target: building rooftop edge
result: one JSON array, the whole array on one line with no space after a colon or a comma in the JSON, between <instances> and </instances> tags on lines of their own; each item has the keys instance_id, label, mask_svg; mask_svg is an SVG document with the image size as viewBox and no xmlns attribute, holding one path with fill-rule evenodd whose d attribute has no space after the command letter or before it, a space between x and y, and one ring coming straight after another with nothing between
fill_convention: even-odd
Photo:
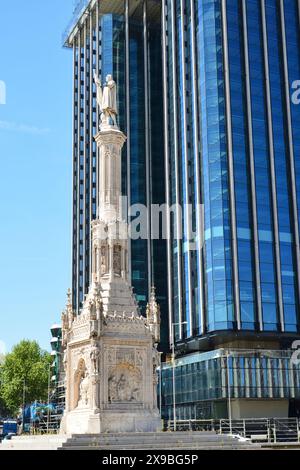
<instances>
[{"instance_id":1,"label":"building rooftop edge","mask_svg":"<svg viewBox=\"0 0 300 470\"><path fill-rule=\"evenodd\" d=\"M68 48L72 47L73 39L81 25L82 25L87 16L94 10L99 1L99 14L112 13L120 14L120 12L124 10L124 0L78 0L77 4L73 12L73 15L64 33L62 38L63 46ZM149 0L148 13L152 17L157 19L157 7L160 3L160 0ZM133 14L137 8L140 3L136 2L129 11L129 15ZM159 13L159 20L161 16Z\"/></svg>"},{"instance_id":2,"label":"building rooftop edge","mask_svg":"<svg viewBox=\"0 0 300 470\"><path fill-rule=\"evenodd\" d=\"M73 12L73 15L64 33L63 34L62 40L64 48L65 47L71 47L71 40L75 29L80 21L88 12L90 10L93 8L97 1L98 0L79 0Z\"/></svg>"},{"instance_id":3,"label":"building rooftop edge","mask_svg":"<svg viewBox=\"0 0 300 470\"><path fill-rule=\"evenodd\" d=\"M190 364L194 362L199 362L211 359L215 359L221 357L232 357L241 356L245 355L250 357L253 356L265 356L275 358L289 358L294 350L290 349L283 350L261 349L251 349L229 348L220 348L215 350L203 352L199 351L180 357L176 358L175 363L176 367L185 365ZM162 369L168 369L173 367L172 361L162 363Z\"/></svg>"}]
</instances>

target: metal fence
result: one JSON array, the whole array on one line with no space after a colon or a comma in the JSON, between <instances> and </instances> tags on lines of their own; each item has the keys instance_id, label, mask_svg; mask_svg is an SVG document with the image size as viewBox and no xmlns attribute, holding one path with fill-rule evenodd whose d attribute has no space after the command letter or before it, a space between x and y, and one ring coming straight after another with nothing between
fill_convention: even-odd
<instances>
[{"instance_id":1,"label":"metal fence","mask_svg":"<svg viewBox=\"0 0 300 470\"><path fill-rule=\"evenodd\" d=\"M247 419L232 420L226 419L216 420L212 419L208 420L177 420L175 424L173 420L164 421L163 428L166 431L198 431L212 431L222 435L227 434L235 435L253 442L280 443L300 443L300 424L298 418L251 418Z\"/></svg>"}]
</instances>

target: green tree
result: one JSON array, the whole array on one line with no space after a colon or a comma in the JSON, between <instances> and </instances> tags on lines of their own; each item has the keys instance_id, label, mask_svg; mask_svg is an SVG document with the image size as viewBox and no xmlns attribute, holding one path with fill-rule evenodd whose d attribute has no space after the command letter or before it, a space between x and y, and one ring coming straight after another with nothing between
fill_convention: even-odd
<instances>
[{"instance_id":1,"label":"green tree","mask_svg":"<svg viewBox=\"0 0 300 470\"><path fill-rule=\"evenodd\" d=\"M51 363L51 357L49 353L42 350L36 341L23 340L13 348L12 352L6 355L3 363L1 367L0 378L0 396L6 409L12 414L16 414L23 403L23 393L25 387L26 399L26 403L30 403L36 400L47 400L48 385L49 367Z\"/></svg>"},{"instance_id":2,"label":"green tree","mask_svg":"<svg viewBox=\"0 0 300 470\"><path fill-rule=\"evenodd\" d=\"M6 409L4 401L0 394L0 417L6 417L8 414L8 410ZM1 385L2 381L1 377L2 369L1 367L3 363L5 358L4 354L0 354L0 391L1 393Z\"/></svg>"}]
</instances>

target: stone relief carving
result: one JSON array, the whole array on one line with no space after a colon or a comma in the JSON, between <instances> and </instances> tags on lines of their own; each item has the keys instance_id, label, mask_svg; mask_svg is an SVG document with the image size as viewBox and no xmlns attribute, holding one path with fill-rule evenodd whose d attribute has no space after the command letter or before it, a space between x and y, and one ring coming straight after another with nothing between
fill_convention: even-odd
<instances>
[{"instance_id":1,"label":"stone relief carving","mask_svg":"<svg viewBox=\"0 0 300 470\"><path fill-rule=\"evenodd\" d=\"M118 397L118 380L116 376L115 375L111 375L109 378L108 383L108 399L109 403L112 403L117 401Z\"/></svg>"},{"instance_id":2,"label":"stone relief carving","mask_svg":"<svg viewBox=\"0 0 300 470\"><path fill-rule=\"evenodd\" d=\"M138 350L137 352L136 350L136 363L138 366L142 366L143 364L144 359L144 355L142 350Z\"/></svg>"},{"instance_id":3,"label":"stone relief carving","mask_svg":"<svg viewBox=\"0 0 300 470\"><path fill-rule=\"evenodd\" d=\"M134 311L130 316L126 313L120 314L116 313L106 315L106 324L107 330L112 330L110 331L116 330L124 332L130 332L134 331L138 333L145 333L145 318L141 316L138 316ZM151 334L148 328L149 334Z\"/></svg>"},{"instance_id":4,"label":"stone relief carving","mask_svg":"<svg viewBox=\"0 0 300 470\"><path fill-rule=\"evenodd\" d=\"M104 246L102 246L101 249L101 273L102 275L106 273L107 273L108 269L107 256L107 248Z\"/></svg>"},{"instance_id":5,"label":"stone relief carving","mask_svg":"<svg viewBox=\"0 0 300 470\"><path fill-rule=\"evenodd\" d=\"M110 370L108 381L108 399L109 403L127 403L142 402L142 384L141 371L137 368L128 365L122 364Z\"/></svg>"},{"instance_id":6,"label":"stone relief carving","mask_svg":"<svg viewBox=\"0 0 300 470\"><path fill-rule=\"evenodd\" d=\"M105 361L109 364L115 364L116 352L115 350L107 350L106 353L107 360Z\"/></svg>"},{"instance_id":7,"label":"stone relief carving","mask_svg":"<svg viewBox=\"0 0 300 470\"><path fill-rule=\"evenodd\" d=\"M120 275L121 275L121 246L119 245L115 245L113 249L113 270L115 274Z\"/></svg>"},{"instance_id":8,"label":"stone relief carving","mask_svg":"<svg viewBox=\"0 0 300 470\"><path fill-rule=\"evenodd\" d=\"M109 348L105 347L104 351L105 359L105 363L109 365L126 364L141 366L143 365L146 352L144 349L138 349L125 347L121 348Z\"/></svg>"},{"instance_id":9,"label":"stone relief carving","mask_svg":"<svg viewBox=\"0 0 300 470\"><path fill-rule=\"evenodd\" d=\"M135 364L135 359L134 350L130 349L119 349L118 351L117 349L116 359L117 363L120 363Z\"/></svg>"},{"instance_id":10,"label":"stone relief carving","mask_svg":"<svg viewBox=\"0 0 300 470\"><path fill-rule=\"evenodd\" d=\"M81 315L76 316L76 317L73 323L73 330L76 327L83 325L84 327L89 319L89 312L88 314L85 310Z\"/></svg>"},{"instance_id":11,"label":"stone relief carving","mask_svg":"<svg viewBox=\"0 0 300 470\"><path fill-rule=\"evenodd\" d=\"M77 326L79 327L74 327L70 335L70 339L72 340L80 338L88 337L89 333L89 325L87 324L88 325Z\"/></svg>"}]
</instances>

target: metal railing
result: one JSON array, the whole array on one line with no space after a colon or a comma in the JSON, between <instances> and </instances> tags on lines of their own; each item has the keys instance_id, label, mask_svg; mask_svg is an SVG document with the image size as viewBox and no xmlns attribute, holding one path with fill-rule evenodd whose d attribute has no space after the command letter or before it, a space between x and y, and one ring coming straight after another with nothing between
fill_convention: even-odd
<instances>
[{"instance_id":1,"label":"metal railing","mask_svg":"<svg viewBox=\"0 0 300 470\"><path fill-rule=\"evenodd\" d=\"M273 419L273 428L274 442L300 442L299 425L299 420L296 418L292 419Z\"/></svg>"},{"instance_id":2,"label":"metal railing","mask_svg":"<svg viewBox=\"0 0 300 470\"><path fill-rule=\"evenodd\" d=\"M249 418L245 419L237 419L233 420L225 419L215 420L217 419L183 420L176 420L176 431L210 431L215 432L221 435L231 434L253 442L280 443L300 443L300 422L298 418ZM165 420L163 423L163 431L174 431L174 420Z\"/></svg>"},{"instance_id":3,"label":"metal railing","mask_svg":"<svg viewBox=\"0 0 300 470\"><path fill-rule=\"evenodd\" d=\"M199 420L176 420L176 430L179 431L216 431L216 425L217 421L213 419L208 419L206 420L203 419ZM173 420L163 420L163 431L174 431L175 425Z\"/></svg>"},{"instance_id":4,"label":"metal railing","mask_svg":"<svg viewBox=\"0 0 300 470\"><path fill-rule=\"evenodd\" d=\"M219 434L231 434L235 435L240 436L245 439L248 439L252 441L271 442L272 438L272 432L271 419L267 418L255 418L251 419L245 419L235 420L221 419L220 421Z\"/></svg>"}]
</instances>

